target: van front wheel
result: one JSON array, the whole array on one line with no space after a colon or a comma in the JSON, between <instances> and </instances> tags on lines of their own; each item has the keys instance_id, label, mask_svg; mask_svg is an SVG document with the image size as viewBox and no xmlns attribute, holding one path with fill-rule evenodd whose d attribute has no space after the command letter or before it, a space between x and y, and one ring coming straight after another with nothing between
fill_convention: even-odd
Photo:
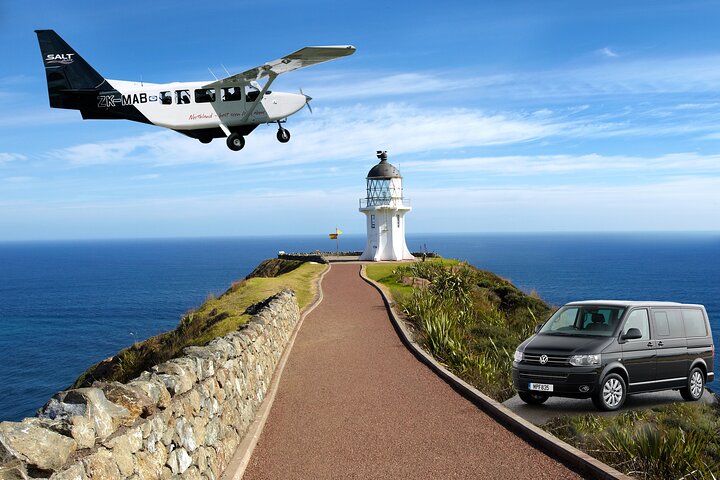
<instances>
[{"instance_id":1,"label":"van front wheel","mask_svg":"<svg viewBox=\"0 0 720 480\"><path fill-rule=\"evenodd\" d=\"M626 384L623 378L619 374L611 373L604 378L600 385L600 387L595 393L592 398L593 403L599 410L610 411L618 410L624 404L627 394Z\"/></svg>"},{"instance_id":2,"label":"van front wheel","mask_svg":"<svg viewBox=\"0 0 720 480\"><path fill-rule=\"evenodd\" d=\"M547 394L530 392L519 392L518 394L521 400L528 404L535 405L539 405L544 403L549 397Z\"/></svg>"},{"instance_id":3,"label":"van front wheel","mask_svg":"<svg viewBox=\"0 0 720 480\"><path fill-rule=\"evenodd\" d=\"M702 397L704 390L704 385L705 381L703 373L699 368L696 367L691 370L687 380L687 386L681 389L680 392L683 398L688 401L697 401Z\"/></svg>"}]
</instances>

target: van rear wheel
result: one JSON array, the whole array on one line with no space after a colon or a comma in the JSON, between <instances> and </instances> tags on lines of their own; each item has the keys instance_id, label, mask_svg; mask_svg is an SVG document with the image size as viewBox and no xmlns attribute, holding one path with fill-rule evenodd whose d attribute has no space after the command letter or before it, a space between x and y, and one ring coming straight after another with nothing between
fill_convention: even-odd
<instances>
[{"instance_id":1,"label":"van rear wheel","mask_svg":"<svg viewBox=\"0 0 720 480\"><path fill-rule=\"evenodd\" d=\"M519 392L518 394L521 400L528 404L535 405L539 405L544 403L550 397L546 394L533 392Z\"/></svg>"},{"instance_id":2,"label":"van rear wheel","mask_svg":"<svg viewBox=\"0 0 720 480\"><path fill-rule=\"evenodd\" d=\"M593 394L592 399L593 403L599 410L608 411L618 410L624 404L627 394L626 382L619 374L611 373L604 378L600 385L600 388Z\"/></svg>"},{"instance_id":3,"label":"van rear wheel","mask_svg":"<svg viewBox=\"0 0 720 480\"><path fill-rule=\"evenodd\" d=\"M703 372L698 368L696 367L691 370L687 380L687 386L681 389L680 392L683 398L688 401L697 401L702 397L704 390L705 378Z\"/></svg>"}]
</instances>

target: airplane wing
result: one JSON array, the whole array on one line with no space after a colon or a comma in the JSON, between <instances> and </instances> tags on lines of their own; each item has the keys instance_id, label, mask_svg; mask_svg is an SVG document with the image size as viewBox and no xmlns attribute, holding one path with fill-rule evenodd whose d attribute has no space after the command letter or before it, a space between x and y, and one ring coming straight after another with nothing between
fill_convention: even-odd
<instances>
[{"instance_id":1,"label":"airplane wing","mask_svg":"<svg viewBox=\"0 0 720 480\"><path fill-rule=\"evenodd\" d=\"M202 88L212 88L230 85L246 84L274 74L275 76L295 70L353 54L357 50L352 45L344 46L308 46L286 56L281 58L232 76L224 78L206 85Z\"/></svg>"}]
</instances>

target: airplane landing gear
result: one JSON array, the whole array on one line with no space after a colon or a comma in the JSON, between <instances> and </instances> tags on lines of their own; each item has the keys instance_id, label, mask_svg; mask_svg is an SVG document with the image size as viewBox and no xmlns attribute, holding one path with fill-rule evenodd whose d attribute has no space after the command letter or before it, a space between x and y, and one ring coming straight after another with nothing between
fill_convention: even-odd
<instances>
[{"instance_id":1,"label":"airplane landing gear","mask_svg":"<svg viewBox=\"0 0 720 480\"><path fill-rule=\"evenodd\" d=\"M245 145L245 140L243 136L238 133L231 133L227 138L227 147L234 151L238 151L242 149Z\"/></svg>"},{"instance_id":2,"label":"airplane landing gear","mask_svg":"<svg viewBox=\"0 0 720 480\"><path fill-rule=\"evenodd\" d=\"M281 128L280 128L277 133L277 138L279 142L283 143L287 143L290 139L290 133L287 129Z\"/></svg>"},{"instance_id":3,"label":"airplane landing gear","mask_svg":"<svg viewBox=\"0 0 720 480\"><path fill-rule=\"evenodd\" d=\"M278 126L278 131L276 136L279 142L282 143L287 143L290 139L290 132L286 129L283 128L281 122L279 121L277 122Z\"/></svg>"}]
</instances>

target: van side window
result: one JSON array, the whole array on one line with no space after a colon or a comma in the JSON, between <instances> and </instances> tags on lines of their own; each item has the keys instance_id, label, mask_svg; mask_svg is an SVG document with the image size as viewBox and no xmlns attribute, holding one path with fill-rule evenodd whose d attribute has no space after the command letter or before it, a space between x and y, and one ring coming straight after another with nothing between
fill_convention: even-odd
<instances>
[{"instance_id":1,"label":"van side window","mask_svg":"<svg viewBox=\"0 0 720 480\"><path fill-rule=\"evenodd\" d=\"M171 105L172 103L172 97L171 92L167 91L162 91L164 92L160 92L159 96L160 100L160 103L164 105Z\"/></svg>"},{"instance_id":2,"label":"van side window","mask_svg":"<svg viewBox=\"0 0 720 480\"><path fill-rule=\"evenodd\" d=\"M679 310L675 309L669 309L671 310L658 311L654 311L654 325L657 336L662 337L679 338L684 337L684 329L682 316Z\"/></svg>"},{"instance_id":3,"label":"van side window","mask_svg":"<svg viewBox=\"0 0 720 480\"><path fill-rule=\"evenodd\" d=\"M686 333L688 337L702 337L707 336L706 326L703 314L700 310L694 309L682 309L682 314Z\"/></svg>"},{"instance_id":4,"label":"van side window","mask_svg":"<svg viewBox=\"0 0 720 480\"><path fill-rule=\"evenodd\" d=\"M622 334L626 334L630 328L637 328L643 335L641 339L646 341L650 339L649 320L647 310L643 309L635 310L630 313L626 322L625 323Z\"/></svg>"}]
</instances>

